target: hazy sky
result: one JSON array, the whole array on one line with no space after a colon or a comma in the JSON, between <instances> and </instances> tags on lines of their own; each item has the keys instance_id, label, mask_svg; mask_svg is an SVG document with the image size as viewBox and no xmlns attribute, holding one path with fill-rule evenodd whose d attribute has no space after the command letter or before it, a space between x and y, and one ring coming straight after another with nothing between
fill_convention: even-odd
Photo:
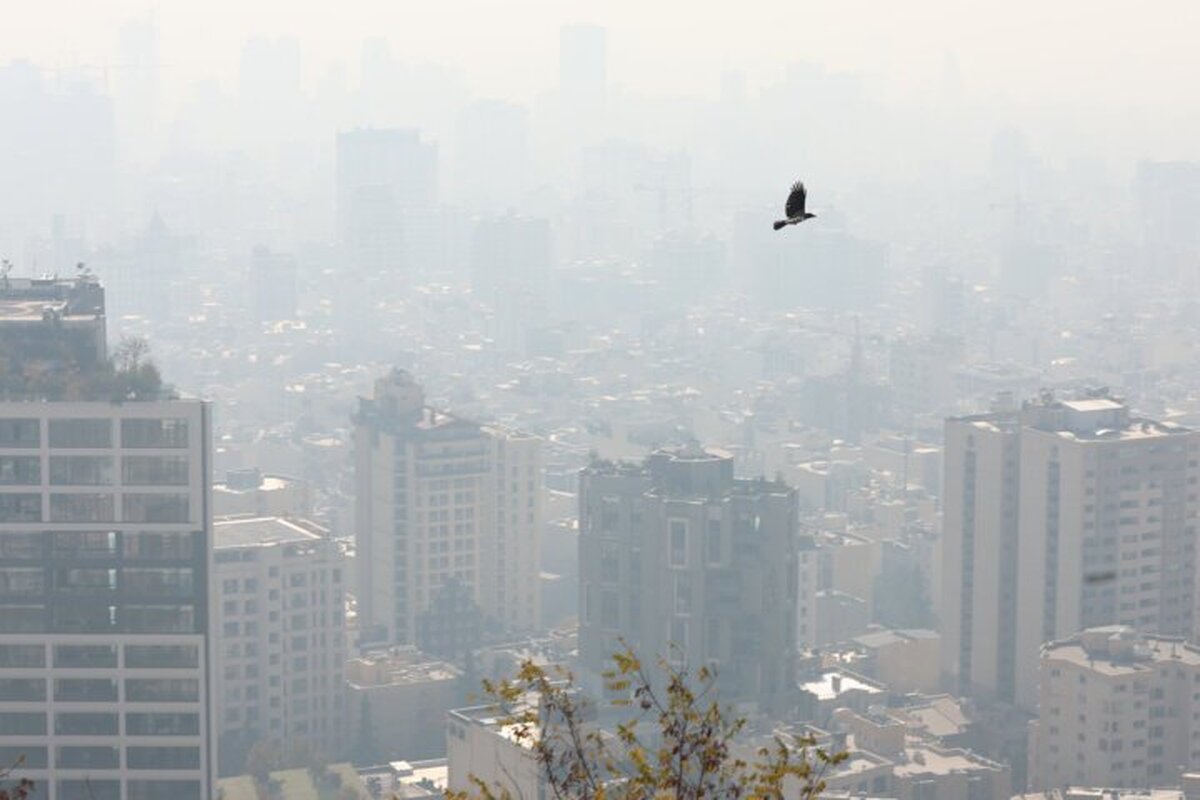
<instances>
[{"instance_id":1,"label":"hazy sky","mask_svg":"<svg viewBox=\"0 0 1200 800\"><path fill-rule=\"evenodd\" d=\"M528 98L554 81L558 27L565 22L591 21L610 27L610 74L614 83L650 93L669 91L714 95L722 70L743 69L755 84L775 79L783 62L805 60L872 74L889 95L937 87L947 52L955 53L968 91L986 97L1001 93L1016 100L1159 105L1194 102L1189 86L1200 65L1193 32L1200 26L1200 4L1181 0L1135 3L1101 0L1008 0L1002 3L973 0L741 0L737 2L680 2L676 0L336 0L166 0L156 3L115 0L0 0L5 9L0 34L0 61L22 57L49 64L110 63L120 22L152 9L158 19L167 88L185 86L198 77L214 75L231 85L243 40L256 33L294 35L304 48L307 80L316 80L333 60L344 61L354 81L359 42L367 35L385 35L399 56L459 65L478 93Z\"/></svg>"}]
</instances>

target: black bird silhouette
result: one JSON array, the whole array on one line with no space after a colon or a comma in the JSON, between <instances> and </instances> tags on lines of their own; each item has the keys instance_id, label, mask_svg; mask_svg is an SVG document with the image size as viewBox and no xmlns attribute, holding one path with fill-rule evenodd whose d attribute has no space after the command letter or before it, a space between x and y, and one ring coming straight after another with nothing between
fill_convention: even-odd
<instances>
[{"instance_id":1,"label":"black bird silhouette","mask_svg":"<svg viewBox=\"0 0 1200 800\"><path fill-rule=\"evenodd\" d=\"M797 181L793 186L786 201L785 210L786 219L776 221L773 226L774 230L779 230L789 225L796 225L817 215L805 211L807 193L803 182Z\"/></svg>"}]
</instances>

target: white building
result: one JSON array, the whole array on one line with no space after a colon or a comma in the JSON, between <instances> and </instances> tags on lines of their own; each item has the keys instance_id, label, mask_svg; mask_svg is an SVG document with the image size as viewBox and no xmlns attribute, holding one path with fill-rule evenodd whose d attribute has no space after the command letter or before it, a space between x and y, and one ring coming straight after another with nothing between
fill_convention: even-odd
<instances>
[{"instance_id":1,"label":"white building","mask_svg":"<svg viewBox=\"0 0 1200 800\"><path fill-rule=\"evenodd\" d=\"M942 603L943 673L949 686L960 692L995 696L1033 711L1037 698L1038 653L1042 644L1091 627L1114 624L1130 625L1145 633L1190 636L1194 633L1195 527L1200 433L1174 424L1134 418L1125 404L1101 394L1081 400L1057 401L1047 396L1016 411L951 420L946 424Z\"/></svg>"},{"instance_id":2,"label":"white building","mask_svg":"<svg viewBox=\"0 0 1200 800\"><path fill-rule=\"evenodd\" d=\"M1040 661L1039 719L1031 728L1029 772L1031 787L1038 790L1063 789L1072 786L1148 787L1178 785L1183 773L1200 766L1200 648L1174 638L1140 636L1128 627L1114 626L1090 629L1068 639L1052 642L1042 649Z\"/></svg>"},{"instance_id":3,"label":"white building","mask_svg":"<svg viewBox=\"0 0 1200 800\"><path fill-rule=\"evenodd\" d=\"M48 800L206 800L214 796L209 664L210 495L209 490L210 419L208 406L197 400L107 402L0 402L0 764L25 758L20 773L34 779Z\"/></svg>"},{"instance_id":4,"label":"white building","mask_svg":"<svg viewBox=\"0 0 1200 800\"><path fill-rule=\"evenodd\" d=\"M423 389L405 372L396 371L376 383L374 399L362 398L356 420L356 547L358 612L363 630L375 629L378 639L395 644L416 644L438 656L455 652L471 639L470 615L509 631L533 631L540 626L540 536L543 523L540 439L486 427L425 406Z\"/></svg>"},{"instance_id":5,"label":"white building","mask_svg":"<svg viewBox=\"0 0 1200 800\"><path fill-rule=\"evenodd\" d=\"M285 757L308 749L337 759L346 748L346 701L343 671L347 650L345 626L345 562L338 546L326 530L308 521L273 517L222 518L214 523L214 632L221 668L215 676L219 714L217 721L224 773L238 774L249 749L259 741L276 741Z\"/></svg>"}]
</instances>

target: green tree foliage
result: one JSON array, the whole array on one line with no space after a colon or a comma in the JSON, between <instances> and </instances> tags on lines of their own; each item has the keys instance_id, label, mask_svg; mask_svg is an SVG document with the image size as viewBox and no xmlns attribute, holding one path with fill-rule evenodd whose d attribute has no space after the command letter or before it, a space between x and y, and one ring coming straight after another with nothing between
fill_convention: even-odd
<instances>
[{"instance_id":1,"label":"green tree foliage","mask_svg":"<svg viewBox=\"0 0 1200 800\"><path fill-rule=\"evenodd\" d=\"M529 750L538 764L541 778L556 800L645 800L668 797L678 800L782 800L786 783L789 796L815 800L823 790L826 770L846 759L846 753L828 753L809 738L789 743L777 738L771 746L759 748L743 759L736 741L745 729L745 719L733 717L716 699L716 674L706 666L694 673L660 660L661 680L655 681L631 649L614 655L614 668L604 676L615 704L628 709L627 720L618 724L613 735L587 722L588 710L569 671L545 669L527 661L512 680L483 683L488 698L498 706L516 742ZM473 778L474 792L451 793L448 800L513 800L512 789ZM539 698L532 708L526 701L531 697Z\"/></svg>"}]
</instances>

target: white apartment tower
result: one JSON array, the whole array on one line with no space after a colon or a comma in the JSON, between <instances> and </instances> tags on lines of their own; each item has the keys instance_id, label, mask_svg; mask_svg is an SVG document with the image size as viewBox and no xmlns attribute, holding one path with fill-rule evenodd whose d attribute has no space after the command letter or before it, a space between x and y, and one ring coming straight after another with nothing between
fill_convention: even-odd
<instances>
[{"instance_id":1,"label":"white apartment tower","mask_svg":"<svg viewBox=\"0 0 1200 800\"><path fill-rule=\"evenodd\" d=\"M510 631L535 631L540 621L539 568L540 532L543 525L540 439L477 424L426 406L422 388L405 372L396 370L376 382L374 398L362 398L356 418L356 538L357 608L361 629L374 632L373 639L393 644L418 644L434 653L450 655L476 636L481 626Z\"/></svg>"},{"instance_id":2,"label":"white apartment tower","mask_svg":"<svg viewBox=\"0 0 1200 800\"><path fill-rule=\"evenodd\" d=\"M1063 789L1073 785L1089 784L1116 787L1142 787L1178 785L1182 772L1192 771L1200 762L1200 649L1177 638L1141 636L1128 627L1112 626L1087 630L1070 638L1044 645L1040 659L1039 720L1030 728L1030 787L1039 790Z\"/></svg>"},{"instance_id":3,"label":"white apartment tower","mask_svg":"<svg viewBox=\"0 0 1200 800\"><path fill-rule=\"evenodd\" d=\"M223 773L241 774L249 748L261 741L275 741L284 757L295 758L307 750L337 759L346 752L346 690L343 671L347 655L345 624L345 558L327 530L301 519L245 516L217 519L214 525L214 637L221 667L216 675L219 743Z\"/></svg>"},{"instance_id":4,"label":"white apartment tower","mask_svg":"<svg viewBox=\"0 0 1200 800\"><path fill-rule=\"evenodd\" d=\"M1081 400L1057 401L1047 395L1017 411L950 420L946 427L942 603L943 673L954 690L1012 701L1029 712L1036 709L1038 652L1043 644L1092 627L1121 624L1148 634L1193 636L1195 618L1195 535L1200 431L1134 417L1127 406L1101 392Z\"/></svg>"}]
</instances>

